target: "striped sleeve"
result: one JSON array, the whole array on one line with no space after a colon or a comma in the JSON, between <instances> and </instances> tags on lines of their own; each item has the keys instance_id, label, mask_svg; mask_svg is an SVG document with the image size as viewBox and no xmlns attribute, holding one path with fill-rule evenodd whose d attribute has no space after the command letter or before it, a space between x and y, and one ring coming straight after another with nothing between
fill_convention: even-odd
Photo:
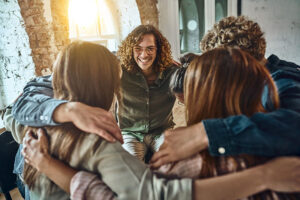
<instances>
[{"instance_id":1,"label":"striped sleeve","mask_svg":"<svg viewBox=\"0 0 300 200\"><path fill-rule=\"evenodd\" d=\"M74 175L71 181L70 187L71 197L72 200L94 200L98 199L109 200L114 200L116 199L114 194L110 188L96 175L84 171L80 171Z\"/></svg>"}]
</instances>

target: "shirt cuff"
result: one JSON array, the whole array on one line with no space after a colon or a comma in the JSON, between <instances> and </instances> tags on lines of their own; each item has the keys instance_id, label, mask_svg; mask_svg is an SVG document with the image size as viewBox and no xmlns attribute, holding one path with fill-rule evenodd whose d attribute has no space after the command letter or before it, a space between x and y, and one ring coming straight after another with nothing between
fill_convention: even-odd
<instances>
[{"instance_id":1,"label":"shirt cuff","mask_svg":"<svg viewBox=\"0 0 300 200\"><path fill-rule=\"evenodd\" d=\"M39 110L43 112L29 112L25 113L22 117L23 121L20 120L20 123L29 126L37 127L46 126L53 126L60 125L60 123L58 123L54 122L53 117L54 110L60 105L64 103L66 103L69 101L63 100L52 99L45 102L43 103L39 109Z\"/></svg>"},{"instance_id":2,"label":"shirt cuff","mask_svg":"<svg viewBox=\"0 0 300 200\"><path fill-rule=\"evenodd\" d=\"M207 120L204 120L203 122L207 135L209 142L209 148L208 146L209 151L212 156L218 156L230 154L232 151L230 143L230 129L228 129L222 119L211 119Z\"/></svg>"},{"instance_id":3,"label":"shirt cuff","mask_svg":"<svg viewBox=\"0 0 300 200\"><path fill-rule=\"evenodd\" d=\"M85 193L88 189L90 184L94 181L95 178L97 178L97 175L93 174L83 171L79 171L73 176L71 180L70 187L71 199L85 199Z\"/></svg>"},{"instance_id":4,"label":"shirt cuff","mask_svg":"<svg viewBox=\"0 0 300 200\"><path fill-rule=\"evenodd\" d=\"M50 101L49 104L50 105L46 107L44 113L43 111L44 115L39 116L40 123L44 123L46 125L59 125L62 123L58 123L54 122L53 118L53 114L55 109L62 104L69 102L66 100L59 100L59 102L56 98L54 101Z\"/></svg>"}]
</instances>

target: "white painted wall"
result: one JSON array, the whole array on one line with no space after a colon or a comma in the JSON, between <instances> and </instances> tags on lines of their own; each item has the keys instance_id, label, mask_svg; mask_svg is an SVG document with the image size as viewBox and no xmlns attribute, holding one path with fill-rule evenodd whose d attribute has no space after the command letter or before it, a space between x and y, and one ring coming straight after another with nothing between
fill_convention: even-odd
<instances>
[{"instance_id":1,"label":"white painted wall","mask_svg":"<svg viewBox=\"0 0 300 200\"><path fill-rule=\"evenodd\" d=\"M119 28L119 33L120 41L121 41L136 27L141 24L140 16L137 5L135 0L112 0L112 1L115 6L117 16L116 17L119 23L118 22Z\"/></svg>"},{"instance_id":2,"label":"white painted wall","mask_svg":"<svg viewBox=\"0 0 300 200\"><path fill-rule=\"evenodd\" d=\"M172 54L173 58L177 61L180 56L180 52L179 31L179 21L178 4L178 0L158 0L158 5L157 5L159 13L159 29L163 35L167 38L171 46Z\"/></svg>"},{"instance_id":3,"label":"white painted wall","mask_svg":"<svg viewBox=\"0 0 300 200\"><path fill-rule=\"evenodd\" d=\"M242 0L242 14L247 16L254 21L258 22L265 34L267 42L267 47L266 56L273 54L278 55L282 59L286 60L300 64L300 0Z\"/></svg>"},{"instance_id":4,"label":"white painted wall","mask_svg":"<svg viewBox=\"0 0 300 200\"><path fill-rule=\"evenodd\" d=\"M25 30L23 20L21 16L20 9L17 0L9 0L7 1L0 1L0 109L3 108L13 102L16 97L21 93L24 86L34 75L35 70L31 55L31 50L29 46L29 39ZM0 119L0 129L2 126L2 122Z\"/></svg>"}]
</instances>

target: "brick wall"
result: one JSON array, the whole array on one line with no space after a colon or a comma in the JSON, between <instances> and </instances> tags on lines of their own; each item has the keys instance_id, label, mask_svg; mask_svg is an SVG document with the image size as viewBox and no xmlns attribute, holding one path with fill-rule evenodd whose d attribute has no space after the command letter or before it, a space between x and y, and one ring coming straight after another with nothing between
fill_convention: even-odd
<instances>
[{"instance_id":1,"label":"brick wall","mask_svg":"<svg viewBox=\"0 0 300 200\"><path fill-rule=\"evenodd\" d=\"M54 34L55 45L58 50L60 50L65 46L70 43L69 36L68 14L68 0L51 0L51 10L53 22L52 21L52 26Z\"/></svg>"},{"instance_id":2,"label":"brick wall","mask_svg":"<svg viewBox=\"0 0 300 200\"><path fill-rule=\"evenodd\" d=\"M27 81L34 76L34 72L35 68L31 55L31 51L29 43L29 39L24 27L24 22L22 17L20 13L20 8L18 4L17 0L8 0L4 1L0 1L0 109L11 103L21 92Z\"/></svg>"},{"instance_id":3,"label":"brick wall","mask_svg":"<svg viewBox=\"0 0 300 200\"><path fill-rule=\"evenodd\" d=\"M64 46L69 43L68 34L68 1L66 0L18 0L21 9L21 13L23 18L25 22L26 31L29 37L30 45L32 52L32 56L36 67L35 72L38 76L47 74L51 72L52 66L58 52Z\"/></svg>"},{"instance_id":4,"label":"brick wall","mask_svg":"<svg viewBox=\"0 0 300 200\"><path fill-rule=\"evenodd\" d=\"M156 27L158 27L158 15L157 4L157 0L136 0L136 1L139 11L142 24L151 24L155 26Z\"/></svg>"}]
</instances>

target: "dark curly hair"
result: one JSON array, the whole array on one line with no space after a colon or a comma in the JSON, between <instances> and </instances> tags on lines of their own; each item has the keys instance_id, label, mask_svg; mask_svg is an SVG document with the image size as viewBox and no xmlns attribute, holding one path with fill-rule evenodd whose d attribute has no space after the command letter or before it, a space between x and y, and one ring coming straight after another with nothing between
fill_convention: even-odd
<instances>
[{"instance_id":1,"label":"dark curly hair","mask_svg":"<svg viewBox=\"0 0 300 200\"><path fill-rule=\"evenodd\" d=\"M212 29L208 31L208 32L203 38L200 43L200 48L202 52L206 52L215 48L228 46L232 47L236 46L249 53L259 61L263 59L265 55L266 45L266 41L264 37L264 33L262 32L260 27L257 23L253 21L248 19L247 17L243 16L235 17L232 16L224 18L214 25Z\"/></svg>"},{"instance_id":2,"label":"dark curly hair","mask_svg":"<svg viewBox=\"0 0 300 200\"><path fill-rule=\"evenodd\" d=\"M130 72L135 72L138 68L138 66L134 59L133 54L133 47L135 46L142 41L144 35L149 34L153 34L155 38L157 49L157 54L153 65L155 73L156 72L160 72L165 70L166 68L171 66L173 61L171 53L171 50L170 45L166 38L162 35L158 29L151 25L140 25L134 29L122 42L117 53L118 57L119 57L121 66L125 69Z\"/></svg>"}]
</instances>

